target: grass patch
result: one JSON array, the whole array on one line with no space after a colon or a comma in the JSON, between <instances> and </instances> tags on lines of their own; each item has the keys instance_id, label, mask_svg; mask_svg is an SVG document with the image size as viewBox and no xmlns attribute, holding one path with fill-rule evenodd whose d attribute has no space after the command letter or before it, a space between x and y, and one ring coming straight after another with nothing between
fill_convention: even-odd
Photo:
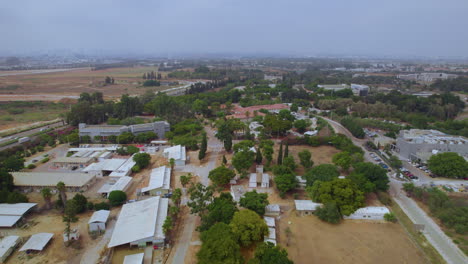
<instances>
[{"instance_id":1,"label":"grass patch","mask_svg":"<svg viewBox=\"0 0 468 264\"><path fill-rule=\"evenodd\" d=\"M427 259L432 263L446 263L442 256L438 252L430 243L422 233L418 232L414 229L414 224L399 206L395 201L394 201L390 207L397 218L411 238L424 253Z\"/></svg>"}]
</instances>

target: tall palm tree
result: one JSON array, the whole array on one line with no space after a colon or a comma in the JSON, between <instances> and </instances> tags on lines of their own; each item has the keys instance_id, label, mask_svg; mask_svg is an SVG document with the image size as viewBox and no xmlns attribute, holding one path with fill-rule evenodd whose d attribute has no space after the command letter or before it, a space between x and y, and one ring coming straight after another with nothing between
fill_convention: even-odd
<instances>
[{"instance_id":1,"label":"tall palm tree","mask_svg":"<svg viewBox=\"0 0 468 264\"><path fill-rule=\"evenodd\" d=\"M65 192L66 190L64 182L60 181L61 182L58 182L56 186L59 192L59 194L63 204L63 208L65 208L67 200L67 197Z\"/></svg>"},{"instance_id":2,"label":"tall palm tree","mask_svg":"<svg viewBox=\"0 0 468 264\"><path fill-rule=\"evenodd\" d=\"M51 200L52 194L50 188L44 188L41 190L41 194L45 201L46 205L46 209L51 209Z\"/></svg>"}]
</instances>

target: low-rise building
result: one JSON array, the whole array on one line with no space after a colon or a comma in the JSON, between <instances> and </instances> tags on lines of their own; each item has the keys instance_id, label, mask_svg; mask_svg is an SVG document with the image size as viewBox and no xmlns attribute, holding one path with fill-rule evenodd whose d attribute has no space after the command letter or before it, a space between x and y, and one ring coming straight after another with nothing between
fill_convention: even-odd
<instances>
[{"instance_id":1,"label":"low-rise building","mask_svg":"<svg viewBox=\"0 0 468 264\"><path fill-rule=\"evenodd\" d=\"M126 244L145 247L149 243L156 246L164 246L165 236L162 227L167 215L169 199L157 196L148 199L126 204L123 205L114 228L112 236L108 245L109 248Z\"/></svg>"},{"instance_id":2,"label":"low-rise building","mask_svg":"<svg viewBox=\"0 0 468 264\"><path fill-rule=\"evenodd\" d=\"M262 167L261 165L256 167L256 173L252 173L250 174L249 183L249 188L257 188L258 186L261 188L269 188L270 186L270 178L268 174L263 172L263 165Z\"/></svg>"},{"instance_id":3,"label":"low-rise building","mask_svg":"<svg viewBox=\"0 0 468 264\"><path fill-rule=\"evenodd\" d=\"M109 210L97 210L99 211L95 211L88 222L88 227L90 232L102 232L106 230L106 223L108 219L110 212Z\"/></svg>"},{"instance_id":4,"label":"low-rise building","mask_svg":"<svg viewBox=\"0 0 468 264\"><path fill-rule=\"evenodd\" d=\"M96 176L91 174L85 173L73 173L51 172L11 172L14 180L14 186L24 191L38 191L45 187L52 188L56 188L57 182L63 182L68 192L75 192L86 191L96 180Z\"/></svg>"},{"instance_id":5,"label":"low-rise building","mask_svg":"<svg viewBox=\"0 0 468 264\"><path fill-rule=\"evenodd\" d=\"M29 212L33 210L37 205L37 203L23 203L9 204L3 203L1 204L0 205L0 227L12 227L16 225L21 222L20 220Z\"/></svg>"},{"instance_id":6,"label":"low-rise building","mask_svg":"<svg viewBox=\"0 0 468 264\"><path fill-rule=\"evenodd\" d=\"M164 149L163 154L168 160L173 159L174 159L175 163L175 165L180 166L182 166L186 164L187 158L186 153L186 149L184 146L180 145L178 145Z\"/></svg>"},{"instance_id":7,"label":"low-rise building","mask_svg":"<svg viewBox=\"0 0 468 264\"><path fill-rule=\"evenodd\" d=\"M20 242L21 240L19 236L18 236L12 235L14 236L7 236L1 239L0 242L0 263L5 263L7 258L9 257Z\"/></svg>"},{"instance_id":8,"label":"low-rise building","mask_svg":"<svg viewBox=\"0 0 468 264\"><path fill-rule=\"evenodd\" d=\"M132 177L124 176L123 177L115 178L111 178L96 192L106 197L108 197L111 192L114 191L123 191L125 192L131 185L132 179L133 181Z\"/></svg>"},{"instance_id":9,"label":"low-rise building","mask_svg":"<svg viewBox=\"0 0 468 264\"><path fill-rule=\"evenodd\" d=\"M101 140L107 140L111 136L118 136L123 133L128 132L132 133L136 135L141 133L152 132L156 133L159 138L164 138L166 132L170 131L170 124L165 121L157 121L157 122L141 124L127 126L121 125L90 125L83 123L79 124L79 137L89 136L91 140L95 140L96 137L100 137Z\"/></svg>"},{"instance_id":10,"label":"low-rise building","mask_svg":"<svg viewBox=\"0 0 468 264\"><path fill-rule=\"evenodd\" d=\"M281 210L279 204L270 204L265 207L265 216L279 216L281 212Z\"/></svg>"},{"instance_id":11,"label":"low-rise building","mask_svg":"<svg viewBox=\"0 0 468 264\"><path fill-rule=\"evenodd\" d=\"M396 141L395 151L398 152L401 157L413 160L418 160L425 163L433 154L444 152L454 152L468 159L468 140L461 136L454 136L446 134L436 130L431 130L411 129L409 130L401 130Z\"/></svg>"},{"instance_id":12,"label":"low-rise building","mask_svg":"<svg viewBox=\"0 0 468 264\"><path fill-rule=\"evenodd\" d=\"M295 200L294 199L296 212L298 216L312 215L314 211L315 212L316 209L322 206L322 204L318 203L314 203L313 201L309 200Z\"/></svg>"},{"instance_id":13,"label":"low-rise building","mask_svg":"<svg viewBox=\"0 0 468 264\"><path fill-rule=\"evenodd\" d=\"M19 251L34 252L38 252L43 250L50 241L54 235L53 233L38 233L33 235L32 235L26 243L21 247Z\"/></svg>"},{"instance_id":14,"label":"low-rise building","mask_svg":"<svg viewBox=\"0 0 468 264\"><path fill-rule=\"evenodd\" d=\"M163 166L153 169L151 172L149 181L148 186L141 189L141 192L146 195L157 196L163 195L168 193L170 190L171 168L169 167Z\"/></svg>"},{"instance_id":15,"label":"low-rise building","mask_svg":"<svg viewBox=\"0 0 468 264\"><path fill-rule=\"evenodd\" d=\"M53 165L53 166L61 168L70 169L84 168L86 167L95 161L96 161L96 158L90 156L88 157L59 157L55 159L52 161Z\"/></svg>"},{"instance_id":16,"label":"low-rise building","mask_svg":"<svg viewBox=\"0 0 468 264\"><path fill-rule=\"evenodd\" d=\"M374 220L384 220L384 215L391 212L387 209L389 208L383 207L370 206L368 207L360 208L350 215L348 216L343 216L344 219L355 219Z\"/></svg>"}]
</instances>

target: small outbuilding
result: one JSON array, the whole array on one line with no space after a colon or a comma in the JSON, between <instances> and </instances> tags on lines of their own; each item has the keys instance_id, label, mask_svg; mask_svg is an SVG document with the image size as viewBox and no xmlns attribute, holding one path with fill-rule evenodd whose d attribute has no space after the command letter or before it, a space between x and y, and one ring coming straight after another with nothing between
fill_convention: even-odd
<instances>
[{"instance_id":1,"label":"small outbuilding","mask_svg":"<svg viewBox=\"0 0 468 264\"><path fill-rule=\"evenodd\" d=\"M163 154L168 160L173 159L174 159L175 163L175 165L180 166L182 166L186 164L187 157L186 154L186 149L184 146L180 145L178 145L164 149Z\"/></svg>"},{"instance_id":2,"label":"small outbuilding","mask_svg":"<svg viewBox=\"0 0 468 264\"><path fill-rule=\"evenodd\" d=\"M345 216L342 218L347 219L354 219L375 220L384 220L384 215L390 212L388 208L384 207L369 206L369 207L360 208L350 215L349 216Z\"/></svg>"},{"instance_id":3,"label":"small outbuilding","mask_svg":"<svg viewBox=\"0 0 468 264\"><path fill-rule=\"evenodd\" d=\"M310 200L294 200L295 204L296 211L297 215L301 216L308 215L312 215L314 211L318 208L322 206L323 205L319 203L315 203Z\"/></svg>"},{"instance_id":4,"label":"small outbuilding","mask_svg":"<svg viewBox=\"0 0 468 264\"><path fill-rule=\"evenodd\" d=\"M34 252L42 251L52 238L54 234L52 233L39 233L32 235L26 243L21 247L19 251L26 251L27 253Z\"/></svg>"},{"instance_id":5,"label":"small outbuilding","mask_svg":"<svg viewBox=\"0 0 468 264\"><path fill-rule=\"evenodd\" d=\"M19 243L20 241L20 237L18 236L7 236L0 240L0 263L4 263L6 260L11 254Z\"/></svg>"},{"instance_id":6,"label":"small outbuilding","mask_svg":"<svg viewBox=\"0 0 468 264\"><path fill-rule=\"evenodd\" d=\"M280 207L278 204L270 204L265 207L265 216L279 216L281 212Z\"/></svg>"},{"instance_id":7,"label":"small outbuilding","mask_svg":"<svg viewBox=\"0 0 468 264\"><path fill-rule=\"evenodd\" d=\"M158 196L166 194L170 191L171 167L162 166L161 167L155 168L151 171L150 177L149 181L148 186L141 189L141 192L145 194L145 195Z\"/></svg>"},{"instance_id":8,"label":"small outbuilding","mask_svg":"<svg viewBox=\"0 0 468 264\"><path fill-rule=\"evenodd\" d=\"M79 230L77 229L72 229L68 235L66 232L63 232L63 238L64 242L73 241L79 240L80 236Z\"/></svg>"},{"instance_id":9,"label":"small outbuilding","mask_svg":"<svg viewBox=\"0 0 468 264\"><path fill-rule=\"evenodd\" d=\"M144 257L144 253L137 253L139 254L126 255L124 258L123 264L142 264L143 262Z\"/></svg>"},{"instance_id":10,"label":"small outbuilding","mask_svg":"<svg viewBox=\"0 0 468 264\"><path fill-rule=\"evenodd\" d=\"M106 230L106 223L108 219L110 212L109 210L101 210L94 212L89 221L88 222L89 231L92 232L102 232Z\"/></svg>"}]
</instances>

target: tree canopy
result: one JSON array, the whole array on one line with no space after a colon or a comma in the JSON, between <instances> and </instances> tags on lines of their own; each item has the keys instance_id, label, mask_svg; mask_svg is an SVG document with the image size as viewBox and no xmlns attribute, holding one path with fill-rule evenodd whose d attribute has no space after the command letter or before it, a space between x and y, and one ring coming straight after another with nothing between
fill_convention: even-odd
<instances>
[{"instance_id":1,"label":"tree canopy","mask_svg":"<svg viewBox=\"0 0 468 264\"><path fill-rule=\"evenodd\" d=\"M234 213L238 211L235 200L234 202L230 193L222 192L219 197L214 198L212 203L207 206L207 213L201 217L201 224L199 228L200 232L208 229L215 224L221 222L227 224L229 224L233 217Z\"/></svg>"},{"instance_id":2,"label":"tree canopy","mask_svg":"<svg viewBox=\"0 0 468 264\"><path fill-rule=\"evenodd\" d=\"M231 229L235 239L239 242L241 246L249 246L255 242L263 240L264 236L268 235L268 228L265 222L258 214L251 210L245 209L246 210L241 210L235 213L233 218L230 224Z\"/></svg>"},{"instance_id":3,"label":"tree canopy","mask_svg":"<svg viewBox=\"0 0 468 264\"><path fill-rule=\"evenodd\" d=\"M307 171L304 175L305 178L307 182L307 186L311 186L313 185L315 181L330 181L338 177L339 173L337 167L331 164L321 164Z\"/></svg>"},{"instance_id":4,"label":"tree canopy","mask_svg":"<svg viewBox=\"0 0 468 264\"><path fill-rule=\"evenodd\" d=\"M220 186L224 186L228 184L235 176L235 172L234 171L229 169L224 166L220 166L210 171L208 177L215 185Z\"/></svg>"},{"instance_id":5,"label":"tree canopy","mask_svg":"<svg viewBox=\"0 0 468 264\"><path fill-rule=\"evenodd\" d=\"M254 162L255 156L254 152L249 150L241 150L243 151L236 152L233 157L232 160L232 164L234 167L239 173L243 174L251 167Z\"/></svg>"},{"instance_id":6,"label":"tree canopy","mask_svg":"<svg viewBox=\"0 0 468 264\"><path fill-rule=\"evenodd\" d=\"M256 190L254 190L250 192L246 192L242 198L241 197L240 202L239 204L243 207L251 210L262 216L265 214L265 208L269 203L268 198L268 194L266 193L259 193L258 194Z\"/></svg>"},{"instance_id":7,"label":"tree canopy","mask_svg":"<svg viewBox=\"0 0 468 264\"><path fill-rule=\"evenodd\" d=\"M144 168L148 166L150 162L151 158L151 156L147 153L138 153L133 156L133 161L135 161L137 166L141 167L139 168Z\"/></svg>"},{"instance_id":8,"label":"tree canopy","mask_svg":"<svg viewBox=\"0 0 468 264\"><path fill-rule=\"evenodd\" d=\"M275 246L272 242L268 242L259 244L255 251L254 259L249 260L248 264L293 264L294 262L289 259L287 251L278 246Z\"/></svg>"},{"instance_id":9,"label":"tree canopy","mask_svg":"<svg viewBox=\"0 0 468 264\"><path fill-rule=\"evenodd\" d=\"M240 264L244 263L244 260L240 253L240 248L239 244L233 234L230 226L224 223L217 223L206 231L202 232L200 238L202 242L202 246L197 254L198 262L200 264Z\"/></svg>"},{"instance_id":10,"label":"tree canopy","mask_svg":"<svg viewBox=\"0 0 468 264\"><path fill-rule=\"evenodd\" d=\"M353 165L354 169L355 170L351 173L354 174L361 174L365 176L369 181L375 185L375 189L377 190L384 191L388 190L389 186L389 180L387 175L387 171L380 166L369 162L361 162Z\"/></svg>"},{"instance_id":11,"label":"tree canopy","mask_svg":"<svg viewBox=\"0 0 468 264\"><path fill-rule=\"evenodd\" d=\"M307 150L304 150L300 152L299 151L298 156L300 160L300 164L305 168L308 169L312 167L314 163L312 159L311 158L311 152Z\"/></svg>"},{"instance_id":12,"label":"tree canopy","mask_svg":"<svg viewBox=\"0 0 468 264\"><path fill-rule=\"evenodd\" d=\"M435 174L441 176L452 178L468 178L468 162L462 157L456 153L452 152L444 152L446 153L441 153L431 156L428 162L429 169Z\"/></svg>"},{"instance_id":13,"label":"tree canopy","mask_svg":"<svg viewBox=\"0 0 468 264\"><path fill-rule=\"evenodd\" d=\"M122 204L126 201L127 197L126 193L122 191L118 190L113 190L115 191L111 191L108 198L112 206L117 206Z\"/></svg>"}]
</instances>

